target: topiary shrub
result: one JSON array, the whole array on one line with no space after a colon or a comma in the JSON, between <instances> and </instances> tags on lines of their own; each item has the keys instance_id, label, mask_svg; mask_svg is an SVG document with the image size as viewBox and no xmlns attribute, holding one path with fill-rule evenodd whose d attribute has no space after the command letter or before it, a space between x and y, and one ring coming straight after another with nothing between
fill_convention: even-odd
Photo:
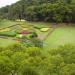
<instances>
[{"instance_id":1,"label":"topiary shrub","mask_svg":"<svg viewBox=\"0 0 75 75\"><path fill-rule=\"evenodd\" d=\"M34 38L38 37L37 33L36 32L32 32L32 35L31 33L30 38Z\"/></svg>"}]
</instances>

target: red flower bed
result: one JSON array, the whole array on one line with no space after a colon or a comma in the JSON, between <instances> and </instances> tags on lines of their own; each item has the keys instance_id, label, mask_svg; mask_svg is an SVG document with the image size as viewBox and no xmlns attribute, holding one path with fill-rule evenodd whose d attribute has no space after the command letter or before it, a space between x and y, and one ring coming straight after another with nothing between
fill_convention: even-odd
<instances>
[{"instance_id":1,"label":"red flower bed","mask_svg":"<svg viewBox=\"0 0 75 75\"><path fill-rule=\"evenodd\" d=\"M20 34L28 34L32 33L27 31L24 31L20 32Z\"/></svg>"}]
</instances>

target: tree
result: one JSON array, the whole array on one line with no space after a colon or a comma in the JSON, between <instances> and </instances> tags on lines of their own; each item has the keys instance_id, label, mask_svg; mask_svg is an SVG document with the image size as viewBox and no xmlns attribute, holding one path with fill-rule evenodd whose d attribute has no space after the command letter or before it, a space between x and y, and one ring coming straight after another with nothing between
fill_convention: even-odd
<instances>
[{"instance_id":1,"label":"tree","mask_svg":"<svg viewBox=\"0 0 75 75\"><path fill-rule=\"evenodd\" d=\"M57 22L70 22L74 23L75 21L74 22L75 16L75 3L71 0L21 0L17 2L9 6L8 6L1 8L0 9L0 18L3 19L3 18L8 19L16 20L17 19L21 19L19 20L24 19L30 21L42 21Z\"/></svg>"},{"instance_id":2,"label":"tree","mask_svg":"<svg viewBox=\"0 0 75 75\"><path fill-rule=\"evenodd\" d=\"M71 4L72 0L65 0L65 2L69 4L70 2Z\"/></svg>"}]
</instances>

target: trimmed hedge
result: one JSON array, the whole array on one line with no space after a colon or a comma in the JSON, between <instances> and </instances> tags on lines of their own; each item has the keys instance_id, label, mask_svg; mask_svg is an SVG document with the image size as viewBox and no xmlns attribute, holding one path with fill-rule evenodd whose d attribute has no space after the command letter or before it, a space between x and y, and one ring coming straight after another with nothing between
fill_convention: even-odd
<instances>
[{"instance_id":1,"label":"trimmed hedge","mask_svg":"<svg viewBox=\"0 0 75 75\"><path fill-rule=\"evenodd\" d=\"M16 36L16 32L12 31L10 32L0 32L0 36L3 36L14 37Z\"/></svg>"}]
</instances>

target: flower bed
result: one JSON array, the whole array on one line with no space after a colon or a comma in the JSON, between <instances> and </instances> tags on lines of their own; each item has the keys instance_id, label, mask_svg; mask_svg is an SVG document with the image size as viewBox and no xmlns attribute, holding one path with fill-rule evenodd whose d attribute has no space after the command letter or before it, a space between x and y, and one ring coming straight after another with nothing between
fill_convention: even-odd
<instances>
[{"instance_id":1,"label":"flower bed","mask_svg":"<svg viewBox=\"0 0 75 75\"><path fill-rule=\"evenodd\" d=\"M0 32L6 32L12 30L9 28L4 29L0 30Z\"/></svg>"},{"instance_id":2,"label":"flower bed","mask_svg":"<svg viewBox=\"0 0 75 75\"><path fill-rule=\"evenodd\" d=\"M43 32L47 32L50 28L41 28L40 30Z\"/></svg>"},{"instance_id":3,"label":"flower bed","mask_svg":"<svg viewBox=\"0 0 75 75\"><path fill-rule=\"evenodd\" d=\"M23 34L21 35L27 34L31 34L31 32L29 32L25 30L23 31L18 34Z\"/></svg>"}]
</instances>

